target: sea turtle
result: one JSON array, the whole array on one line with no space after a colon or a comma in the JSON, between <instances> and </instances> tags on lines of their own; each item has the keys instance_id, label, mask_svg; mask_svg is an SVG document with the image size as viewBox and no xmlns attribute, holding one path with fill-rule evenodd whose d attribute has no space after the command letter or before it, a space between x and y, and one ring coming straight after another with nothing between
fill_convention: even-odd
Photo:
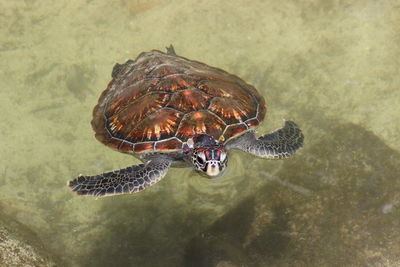
<instances>
[{"instance_id":1,"label":"sea turtle","mask_svg":"<svg viewBox=\"0 0 400 267\"><path fill-rule=\"evenodd\" d=\"M144 164L130 166L126 168L92 176L81 175L68 183L72 190L81 195L89 195L100 196L138 192L159 181L166 175L169 168L175 166L190 166L208 178L213 178L223 173L227 166L229 149L239 149L259 157L273 159L287 158L303 145L303 133L293 121L285 121L283 127L269 134L256 138L254 130L264 118L266 110L264 99L255 88L236 76L219 69L177 55L171 45L166 53L156 50L141 53L135 60L129 60L123 64L115 64L112 73L112 79L107 88L101 95L93 111L93 119L91 123L97 139L104 144L118 151L132 154L141 160Z\"/></svg>"}]
</instances>

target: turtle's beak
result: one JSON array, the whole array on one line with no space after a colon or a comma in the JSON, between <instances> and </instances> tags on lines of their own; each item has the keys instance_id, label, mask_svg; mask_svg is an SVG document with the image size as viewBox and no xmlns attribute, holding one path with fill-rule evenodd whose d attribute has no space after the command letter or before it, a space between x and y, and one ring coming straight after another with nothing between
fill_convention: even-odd
<instances>
[{"instance_id":1,"label":"turtle's beak","mask_svg":"<svg viewBox=\"0 0 400 267\"><path fill-rule=\"evenodd\" d=\"M216 162L209 162L207 165L206 174L211 177L214 177L219 175L223 173L220 171L220 167L218 163Z\"/></svg>"}]
</instances>

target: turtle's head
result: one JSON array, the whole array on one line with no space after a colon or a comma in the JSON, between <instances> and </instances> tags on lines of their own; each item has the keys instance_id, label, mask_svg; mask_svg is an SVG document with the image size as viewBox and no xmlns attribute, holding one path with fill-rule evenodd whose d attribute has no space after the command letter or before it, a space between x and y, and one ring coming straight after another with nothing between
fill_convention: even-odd
<instances>
[{"instance_id":1,"label":"turtle's head","mask_svg":"<svg viewBox=\"0 0 400 267\"><path fill-rule=\"evenodd\" d=\"M201 173L206 175L210 178L220 175L223 173L227 165L227 155L226 151L222 146L218 145L212 146L200 147L194 148L191 159L195 169Z\"/></svg>"}]
</instances>

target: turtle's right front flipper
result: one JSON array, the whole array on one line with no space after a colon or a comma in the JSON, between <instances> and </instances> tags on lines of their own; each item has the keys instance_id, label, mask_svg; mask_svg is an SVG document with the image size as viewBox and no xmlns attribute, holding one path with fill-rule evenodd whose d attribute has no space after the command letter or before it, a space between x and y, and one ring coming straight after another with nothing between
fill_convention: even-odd
<instances>
[{"instance_id":1,"label":"turtle's right front flipper","mask_svg":"<svg viewBox=\"0 0 400 267\"><path fill-rule=\"evenodd\" d=\"M93 176L83 176L81 175L68 183L72 190L80 195L88 195L101 196L132 193L141 191L162 179L166 174L172 162L170 158L160 156L151 159L144 164L136 165L122 169L109 172Z\"/></svg>"}]
</instances>

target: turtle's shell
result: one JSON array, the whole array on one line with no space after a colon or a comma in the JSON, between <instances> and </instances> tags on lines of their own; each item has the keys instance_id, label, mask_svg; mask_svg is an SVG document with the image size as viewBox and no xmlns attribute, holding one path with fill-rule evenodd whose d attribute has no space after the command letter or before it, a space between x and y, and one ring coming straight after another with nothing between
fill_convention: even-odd
<instances>
[{"instance_id":1,"label":"turtle's shell","mask_svg":"<svg viewBox=\"0 0 400 267\"><path fill-rule=\"evenodd\" d=\"M266 110L264 98L257 92L255 88L236 76L219 69L175 55L155 50L141 53L135 61L129 60L124 64L115 66L112 74L113 78L99 99L98 105L94 108L92 124L97 139L104 144L122 152L130 152L139 153L156 151L161 152L171 152L182 151L187 145L187 141L197 135L206 134L213 137L222 144L235 137L257 126L264 118Z\"/></svg>"}]
</instances>

